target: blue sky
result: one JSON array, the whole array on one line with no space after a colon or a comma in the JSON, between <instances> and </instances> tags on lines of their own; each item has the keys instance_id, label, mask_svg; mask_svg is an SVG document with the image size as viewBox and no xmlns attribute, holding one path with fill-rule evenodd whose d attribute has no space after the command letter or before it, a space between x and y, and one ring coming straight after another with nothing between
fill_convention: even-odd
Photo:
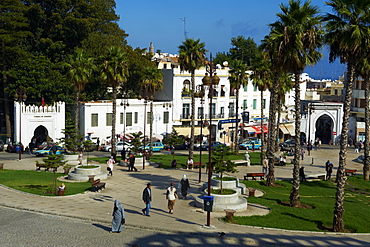
<instances>
[{"instance_id":1,"label":"blue sky","mask_svg":"<svg viewBox=\"0 0 370 247\"><path fill-rule=\"evenodd\" d=\"M268 25L277 19L276 13L280 12L279 3L287 4L288 0L213 0L214 1L204 0L171 1L165 0L134 0L130 1L116 0L116 12L120 17L119 26L129 34L128 43L133 47L148 48L150 43L153 42L155 51L160 50L167 53L178 54L178 47L185 38L184 30L189 38L199 39L206 44L206 49L210 51L214 55L218 52L227 52L231 47L231 38L239 36L250 37L254 39L257 44L269 33L269 29ZM315 67L305 69L314 79L329 78L336 79L344 73L345 66L341 65L338 61L333 64L329 64L327 49L323 49L324 58ZM323 13L331 12L331 8L325 5L323 0L312 0L312 4L318 6ZM185 19L186 28L184 29L184 19Z\"/></svg>"}]
</instances>

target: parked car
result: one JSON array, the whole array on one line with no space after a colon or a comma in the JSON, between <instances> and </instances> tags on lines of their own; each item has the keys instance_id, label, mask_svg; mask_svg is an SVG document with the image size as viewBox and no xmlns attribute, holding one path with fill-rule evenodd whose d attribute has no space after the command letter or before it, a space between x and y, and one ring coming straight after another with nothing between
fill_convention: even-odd
<instances>
[{"instance_id":1,"label":"parked car","mask_svg":"<svg viewBox=\"0 0 370 247\"><path fill-rule=\"evenodd\" d=\"M119 142L117 143L116 144L116 151L122 151L124 147L126 151L130 151L132 147L133 146L129 143L125 142ZM112 152L111 151L112 149L112 145L105 145L104 147L103 145L102 151Z\"/></svg>"},{"instance_id":2,"label":"parked car","mask_svg":"<svg viewBox=\"0 0 370 247\"><path fill-rule=\"evenodd\" d=\"M249 141L245 141L239 145L239 149L244 150L251 150L253 149L253 145L254 145L254 149L260 149L261 147L261 141L259 140L247 140Z\"/></svg>"},{"instance_id":3,"label":"parked car","mask_svg":"<svg viewBox=\"0 0 370 247\"><path fill-rule=\"evenodd\" d=\"M287 140L281 143L279 143L280 150L283 151L289 151L290 149L295 147L296 143L297 142L293 139L288 139L290 140Z\"/></svg>"},{"instance_id":4,"label":"parked car","mask_svg":"<svg viewBox=\"0 0 370 247\"><path fill-rule=\"evenodd\" d=\"M0 140L0 151L3 151L4 149L4 142Z\"/></svg>"},{"instance_id":5,"label":"parked car","mask_svg":"<svg viewBox=\"0 0 370 247\"><path fill-rule=\"evenodd\" d=\"M53 142L49 142L45 141L43 142L39 145L38 144L37 149L41 150L47 147L50 147L56 144Z\"/></svg>"},{"instance_id":6,"label":"parked car","mask_svg":"<svg viewBox=\"0 0 370 247\"><path fill-rule=\"evenodd\" d=\"M206 145L208 145L208 141L204 141L206 140L199 142L195 144L194 145L194 149L196 150L200 150L201 145L202 147Z\"/></svg>"},{"instance_id":7,"label":"parked car","mask_svg":"<svg viewBox=\"0 0 370 247\"><path fill-rule=\"evenodd\" d=\"M211 143L211 145L212 150L213 150L218 147L226 147L226 145L220 142L215 142L217 141ZM207 145L202 146L202 150L209 150L209 146L207 142Z\"/></svg>"},{"instance_id":8,"label":"parked car","mask_svg":"<svg viewBox=\"0 0 370 247\"><path fill-rule=\"evenodd\" d=\"M45 147L44 149L35 151L34 154L37 156L44 156L53 154L52 147L48 146L50 147ZM66 149L60 146L57 146L57 150L56 153L57 155L66 153Z\"/></svg>"},{"instance_id":9,"label":"parked car","mask_svg":"<svg viewBox=\"0 0 370 247\"><path fill-rule=\"evenodd\" d=\"M154 152L158 152L164 149L164 147L163 143L159 142L153 142L152 151ZM149 150L150 148L150 144L148 144L145 146L145 150ZM142 146L138 148L140 149L138 150L143 150L143 146Z\"/></svg>"},{"instance_id":10,"label":"parked car","mask_svg":"<svg viewBox=\"0 0 370 247\"><path fill-rule=\"evenodd\" d=\"M18 152L17 151L17 147L20 147L20 149L23 153L24 149L24 147L22 143L16 142L10 142L7 147L7 150L5 151L12 153Z\"/></svg>"}]
</instances>

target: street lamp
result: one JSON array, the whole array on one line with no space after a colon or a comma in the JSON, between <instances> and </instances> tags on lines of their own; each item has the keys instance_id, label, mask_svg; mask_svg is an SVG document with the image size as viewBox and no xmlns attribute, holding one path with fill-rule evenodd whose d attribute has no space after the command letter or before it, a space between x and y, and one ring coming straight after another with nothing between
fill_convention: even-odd
<instances>
[{"instance_id":1,"label":"street lamp","mask_svg":"<svg viewBox=\"0 0 370 247\"><path fill-rule=\"evenodd\" d=\"M124 107L123 118L123 137L124 141L126 138L126 134L125 136L126 130L126 107L130 106L129 105L128 100L125 96L123 100L122 99L120 105Z\"/></svg>"},{"instance_id":2,"label":"street lamp","mask_svg":"<svg viewBox=\"0 0 370 247\"><path fill-rule=\"evenodd\" d=\"M163 107L165 108L166 112L168 112L168 109L172 107L171 103L163 103ZM169 113L167 117L166 128L166 136L168 132L169 115Z\"/></svg>"},{"instance_id":3,"label":"street lamp","mask_svg":"<svg viewBox=\"0 0 370 247\"><path fill-rule=\"evenodd\" d=\"M316 108L314 106L312 102L310 104L309 102L306 108L305 106L305 111L308 112L309 121L308 124L308 129L309 127L308 132L309 132L308 135L308 142L306 143L310 143L311 141L311 116L313 112L314 112ZM301 140L296 140L299 141Z\"/></svg>"},{"instance_id":4,"label":"street lamp","mask_svg":"<svg viewBox=\"0 0 370 247\"><path fill-rule=\"evenodd\" d=\"M27 96L25 90L21 89L23 88L18 88L14 96L15 101L19 103L19 148L20 146L19 153L19 160L21 160L22 150L22 145L23 147L21 140L21 129L22 111L22 105L25 100L26 102Z\"/></svg>"},{"instance_id":5,"label":"street lamp","mask_svg":"<svg viewBox=\"0 0 370 247\"><path fill-rule=\"evenodd\" d=\"M216 68L215 68L213 63L212 62L212 53L210 56L210 61L209 66L205 67L207 72L205 75L202 80L203 84L204 87L209 89L208 98L209 96L209 136L208 145L209 149L208 166L208 196L210 196L211 192L211 188L210 183L211 185L212 167L212 160L211 162L212 154L212 102L213 94L215 89L213 88L219 84L220 79L215 72L216 72ZM210 211L207 211L207 226L210 226ZM209 77L208 75L209 72Z\"/></svg>"},{"instance_id":6,"label":"street lamp","mask_svg":"<svg viewBox=\"0 0 370 247\"><path fill-rule=\"evenodd\" d=\"M145 166L146 152L146 124L147 126L146 120L147 122L146 117L147 113L146 112L146 108L148 101L148 100L152 100L154 99L153 96L148 97L148 91L144 91L144 124L144 130L143 149L143 170L145 170ZM138 95L138 99L141 100L142 98L142 96L140 95ZM152 151L150 150L149 150L150 152Z\"/></svg>"},{"instance_id":7,"label":"street lamp","mask_svg":"<svg viewBox=\"0 0 370 247\"><path fill-rule=\"evenodd\" d=\"M202 111L200 115L201 121L201 127L200 134L201 138L200 145L199 150L200 148L200 157L199 174L199 183L201 183L201 177L202 159L202 150L203 134L202 129L203 131L203 120L204 110L203 106L205 93L203 85L199 85L197 86L196 87L196 91L194 95L195 98L200 98L201 106Z\"/></svg>"}]
</instances>

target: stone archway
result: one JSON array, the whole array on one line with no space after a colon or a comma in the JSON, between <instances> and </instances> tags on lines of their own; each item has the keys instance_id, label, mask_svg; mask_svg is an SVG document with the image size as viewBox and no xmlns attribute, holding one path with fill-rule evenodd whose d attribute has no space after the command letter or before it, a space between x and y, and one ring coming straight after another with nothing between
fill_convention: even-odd
<instances>
[{"instance_id":1,"label":"stone archway","mask_svg":"<svg viewBox=\"0 0 370 247\"><path fill-rule=\"evenodd\" d=\"M330 140L332 140L333 127L334 127L333 121L331 117L325 114L318 118L315 124L316 129L315 134L315 139L318 138L322 141L323 144L328 144Z\"/></svg>"},{"instance_id":2,"label":"stone archway","mask_svg":"<svg viewBox=\"0 0 370 247\"><path fill-rule=\"evenodd\" d=\"M48 131L47 128L41 125L39 126L35 129L33 138L36 138L36 144L37 146L41 144L42 142L47 141L47 138L49 134L48 135Z\"/></svg>"}]
</instances>

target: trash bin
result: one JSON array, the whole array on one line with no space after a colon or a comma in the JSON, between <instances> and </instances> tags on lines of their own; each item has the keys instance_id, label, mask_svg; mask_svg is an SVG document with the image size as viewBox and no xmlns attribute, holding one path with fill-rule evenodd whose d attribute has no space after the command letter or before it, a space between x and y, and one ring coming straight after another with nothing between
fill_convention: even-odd
<instances>
[{"instance_id":1,"label":"trash bin","mask_svg":"<svg viewBox=\"0 0 370 247\"><path fill-rule=\"evenodd\" d=\"M256 189L254 188L248 188L249 192L249 197L254 197L255 195L255 193Z\"/></svg>"},{"instance_id":2,"label":"trash bin","mask_svg":"<svg viewBox=\"0 0 370 247\"><path fill-rule=\"evenodd\" d=\"M211 212L212 212L214 197L212 196L205 196L203 197L204 201L204 211Z\"/></svg>"},{"instance_id":3,"label":"trash bin","mask_svg":"<svg viewBox=\"0 0 370 247\"><path fill-rule=\"evenodd\" d=\"M65 189L62 189L58 188L58 196L64 196Z\"/></svg>"}]
</instances>

